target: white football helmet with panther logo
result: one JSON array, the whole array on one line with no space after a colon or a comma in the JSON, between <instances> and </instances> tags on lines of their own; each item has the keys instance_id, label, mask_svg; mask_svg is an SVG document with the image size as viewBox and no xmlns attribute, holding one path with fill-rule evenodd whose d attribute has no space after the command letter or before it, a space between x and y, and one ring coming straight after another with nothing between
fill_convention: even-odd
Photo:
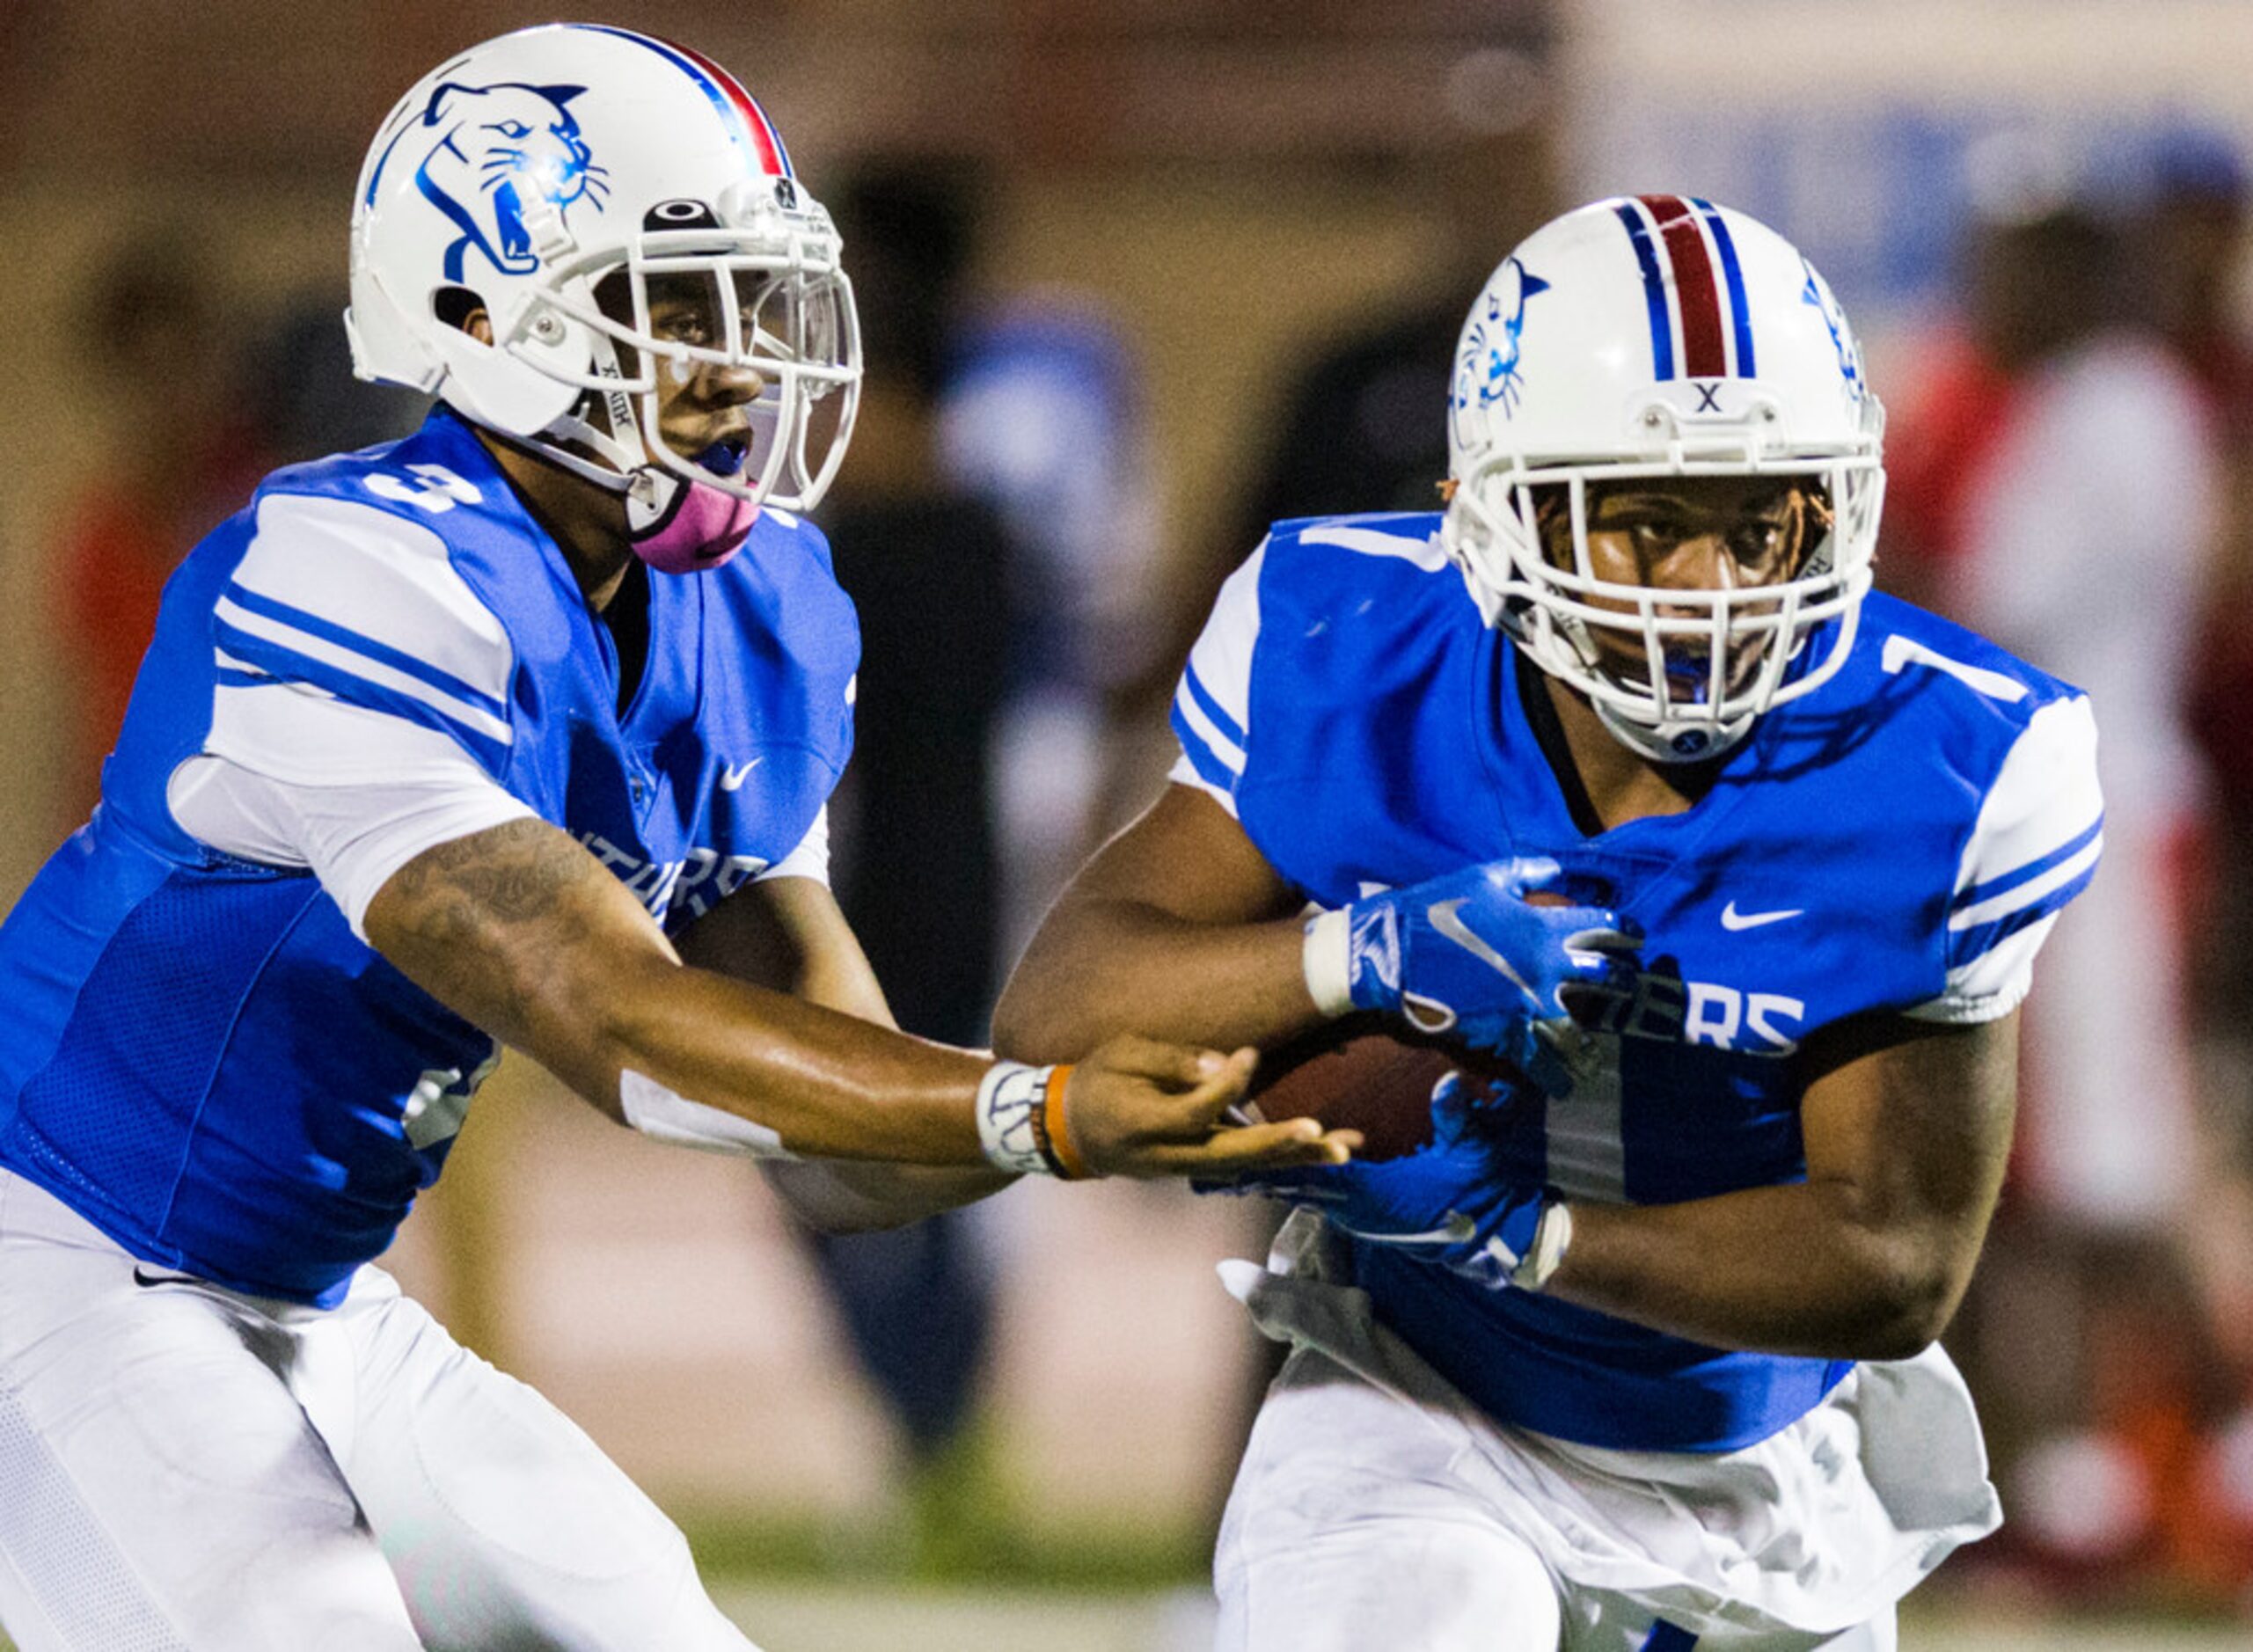
<instances>
[{"instance_id":1,"label":"white football helmet with panther logo","mask_svg":"<svg viewBox=\"0 0 2253 1652\"><path fill-rule=\"evenodd\" d=\"M1756 220L1697 199L1657 195L1598 201L1537 230L1501 265L1474 306L1460 339L1449 406L1452 494L1442 537L1489 622L1506 627L1533 662L1586 696L1615 736L1642 756L1663 763L1705 759L1730 749L1769 706L1810 692L1843 664L1868 587L1883 494L1882 408L1866 384L1858 346L1826 284L1796 248ZM1603 581L1591 569L1588 486L1623 479L1719 475L1800 479L1824 503L1796 567L1777 583L1679 591ZM1569 510L1571 558L1546 553L1536 515Z\"/></svg>"},{"instance_id":2,"label":"white football helmet with panther logo","mask_svg":"<svg viewBox=\"0 0 2253 1652\"><path fill-rule=\"evenodd\" d=\"M757 105L728 72L689 49L614 27L556 24L522 30L476 47L435 69L406 94L379 130L359 178L352 228L352 297L347 321L359 374L433 393L471 420L625 496L637 549L659 567L710 566L718 557L681 548L739 540L760 503L810 508L832 479L850 435L860 373L858 322L830 217L798 184L782 143ZM659 375L693 373L700 363L755 370L763 383L749 436L696 455L674 451L657 429ZM708 295L714 324L704 338L657 337L651 328L651 283ZM494 339L486 345L458 325L474 305L488 312ZM621 271L626 281L606 313L596 287Z\"/></svg>"}]
</instances>

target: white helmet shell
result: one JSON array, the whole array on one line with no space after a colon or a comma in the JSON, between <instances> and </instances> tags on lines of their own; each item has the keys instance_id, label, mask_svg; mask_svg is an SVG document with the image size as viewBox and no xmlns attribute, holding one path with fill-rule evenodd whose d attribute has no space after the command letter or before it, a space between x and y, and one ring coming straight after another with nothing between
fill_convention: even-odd
<instances>
[{"instance_id":1,"label":"white helmet shell","mask_svg":"<svg viewBox=\"0 0 2253 1652\"><path fill-rule=\"evenodd\" d=\"M684 483L710 485L746 501L809 508L834 475L851 431L860 371L857 320L830 216L800 186L775 128L735 77L690 49L607 26L556 24L518 31L472 48L433 70L406 94L379 130L362 170L354 204L349 331L358 374L433 393L470 420L658 510ZM664 364L683 374L706 364L756 370L763 387L751 412L750 450L716 458L674 452L657 433L658 374ZM648 281L693 276L713 296L718 337L685 343L651 333ZM631 317L604 313L594 288L617 270L628 274ZM491 319L491 344L461 329L462 307L474 303ZM833 396L824 441L814 447L809 410Z\"/></svg>"},{"instance_id":2,"label":"white helmet shell","mask_svg":"<svg viewBox=\"0 0 2253 1652\"><path fill-rule=\"evenodd\" d=\"M1867 386L1859 347L1825 282L1793 245L1752 218L1698 199L1657 195L1599 201L1546 224L1503 260L1473 307L1459 341L1448 413L1452 493L1442 538L1489 621L1506 627L1535 663L1588 697L1615 736L1656 762L1698 761L1728 750L1769 706L1811 691L1843 664L1869 579L1883 493L1882 408ZM1715 475L1803 477L1826 493L1832 528L1781 583L1680 591L1604 581L1591 572L1586 485L1616 479ZM1572 566L1551 561L1536 527L1536 501L1554 486L1571 511ZM1642 669L1622 672L1595 644L1598 633L1630 642Z\"/></svg>"}]
</instances>

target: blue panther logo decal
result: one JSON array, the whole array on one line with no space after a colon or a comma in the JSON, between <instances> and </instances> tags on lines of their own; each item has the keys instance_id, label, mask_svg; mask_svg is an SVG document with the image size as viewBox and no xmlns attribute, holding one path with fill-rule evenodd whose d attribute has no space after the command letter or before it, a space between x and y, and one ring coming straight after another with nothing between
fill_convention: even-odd
<instances>
[{"instance_id":1,"label":"blue panther logo decal","mask_svg":"<svg viewBox=\"0 0 2253 1652\"><path fill-rule=\"evenodd\" d=\"M1850 401L1859 406L1867 393L1860 349L1834 297L1810 262L1802 258L1806 278L1801 296L1802 302L1815 308L1827 328L1836 352L1846 392Z\"/></svg>"},{"instance_id":2,"label":"blue panther logo decal","mask_svg":"<svg viewBox=\"0 0 2253 1652\"><path fill-rule=\"evenodd\" d=\"M473 248L504 274L528 274L540 267L524 222L527 208L542 200L565 211L584 197L599 211L608 190L606 169L596 164L567 106L585 87L505 83L479 88L448 83L434 91L421 124L444 129L415 175L418 188L463 231L446 250L443 270L448 281L462 281L467 253Z\"/></svg>"},{"instance_id":3,"label":"blue panther logo decal","mask_svg":"<svg viewBox=\"0 0 2253 1652\"><path fill-rule=\"evenodd\" d=\"M1512 417L1525 389L1519 369L1526 301L1548 289L1551 283L1532 275L1515 257L1507 259L1490 284L1464 342L1457 369L1453 399L1457 410L1499 406L1505 417Z\"/></svg>"}]
</instances>

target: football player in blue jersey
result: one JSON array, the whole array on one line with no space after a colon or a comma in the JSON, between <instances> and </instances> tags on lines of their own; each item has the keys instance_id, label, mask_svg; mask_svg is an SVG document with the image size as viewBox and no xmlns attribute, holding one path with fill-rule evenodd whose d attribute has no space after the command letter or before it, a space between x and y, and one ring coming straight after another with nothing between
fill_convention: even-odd
<instances>
[{"instance_id":1,"label":"football player in blue jersey","mask_svg":"<svg viewBox=\"0 0 2253 1652\"><path fill-rule=\"evenodd\" d=\"M1466 321L1448 408L1452 468L1445 511L1279 523L1222 592L1176 695L1177 784L1085 868L1027 953L995 1023L1004 1052L1057 1060L1127 1025L1199 1042L1278 1046L1348 1013L1399 1005L1426 1027L1512 1053L1518 1074L1489 1093L1439 1085L1430 1144L1400 1157L1253 1179L1298 1203L1268 1267L1224 1270L1268 1334L1293 1343L1240 1466L1216 1564L1229 1651L1892 1647L1897 1597L2000 1517L1969 1396L1935 1341L1965 1288L2000 1187L2013 1116L2017 1012L2042 939L2096 867L2103 823L2086 698L1977 637L1868 589L1882 493L1881 414L1847 321L1812 266L1763 224L1699 200L1652 195L1591 204L1541 228L1498 267ZM1502 1024L1459 1003L1479 971L1519 982L1538 1007Z\"/></svg>"},{"instance_id":2,"label":"football player in blue jersey","mask_svg":"<svg viewBox=\"0 0 2253 1652\"><path fill-rule=\"evenodd\" d=\"M434 1181L501 1040L525 1050L597 1107L660 1139L769 1156L786 1195L819 1219L881 1223L991 1189L1013 1173L1154 1174L1337 1161L1348 1144L1312 1127L1217 1129L1251 1057L1121 1040L1074 1070L1030 1067L902 1036L826 886L825 801L847 757L859 636L820 534L802 521L843 455L860 372L853 310L835 234L757 106L733 78L692 52L618 29L560 25L508 35L449 61L406 94L376 138L354 203L350 333L362 374L434 393L441 405L410 439L278 472L173 577L95 816L47 865L0 934L0 1620L25 1652L743 1648L700 1588L678 1532L576 1430L529 1392L466 1354L373 1266L420 1189Z\"/></svg>"}]
</instances>

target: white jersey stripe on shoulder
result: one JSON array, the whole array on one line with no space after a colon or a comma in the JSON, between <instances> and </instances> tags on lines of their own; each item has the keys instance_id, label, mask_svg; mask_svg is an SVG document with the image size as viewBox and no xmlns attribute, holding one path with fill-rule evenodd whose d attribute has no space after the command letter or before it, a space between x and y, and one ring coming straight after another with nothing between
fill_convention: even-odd
<instances>
[{"instance_id":1,"label":"white jersey stripe on shoulder","mask_svg":"<svg viewBox=\"0 0 2253 1652\"><path fill-rule=\"evenodd\" d=\"M479 738L472 742L491 753L469 749L467 733L446 719L421 720L389 704L360 704L311 683L266 678L231 686L223 675L203 750L254 771L304 786L387 786L428 781L462 773L464 764L483 770L485 757L503 755L506 749Z\"/></svg>"},{"instance_id":2,"label":"white jersey stripe on shoulder","mask_svg":"<svg viewBox=\"0 0 2253 1652\"><path fill-rule=\"evenodd\" d=\"M2100 832L2078 852L2045 873L1990 898L1974 903L1951 914L1947 925L1951 932L1970 929L2032 905L2054 890L2082 875L2100 859L2103 840Z\"/></svg>"},{"instance_id":3,"label":"white jersey stripe on shoulder","mask_svg":"<svg viewBox=\"0 0 2253 1652\"><path fill-rule=\"evenodd\" d=\"M1888 675L1898 674L1906 666L1915 664L1942 671L1979 692L2009 704L2023 700L2029 691L2025 684L2001 673L1956 660L1906 636L1894 634L1885 637L1881 654L1881 669Z\"/></svg>"},{"instance_id":4,"label":"white jersey stripe on shoulder","mask_svg":"<svg viewBox=\"0 0 2253 1652\"><path fill-rule=\"evenodd\" d=\"M1223 707L1218 699L1201 681L1193 658L1182 674L1181 684L1232 743L1241 747L1245 739L1241 724Z\"/></svg>"},{"instance_id":5,"label":"white jersey stripe on shoulder","mask_svg":"<svg viewBox=\"0 0 2253 1652\"><path fill-rule=\"evenodd\" d=\"M2081 853L2090 843L2101 837L2103 822L2101 816L2079 835L2061 844L2047 854L2024 862L2011 871L1956 892L1951 910L1985 903L2047 874L2055 866Z\"/></svg>"},{"instance_id":6,"label":"white jersey stripe on shoulder","mask_svg":"<svg viewBox=\"0 0 2253 1652\"><path fill-rule=\"evenodd\" d=\"M396 650L355 630L275 602L230 582L218 600L214 610L246 611L291 632L322 639L354 654L426 681L442 692L483 707L496 715L507 715L507 705L415 655Z\"/></svg>"},{"instance_id":7,"label":"white jersey stripe on shoulder","mask_svg":"<svg viewBox=\"0 0 2253 1652\"><path fill-rule=\"evenodd\" d=\"M1962 908L1950 913L1945 934L1948 967L1944 989L1938 998L1906 1012L1919 1019L1968 1024L1998 1018L2016 1006L2030 987L2036 954L2054 925L2058 911L2087 884L2102 854L2103 802L2096 775L2096 727L2086 698L2078 696L2041 705L2030 714L1991 786L1960 859L1953 895Z\"/></svg>"},{"instance_id":8,"label":"white jersey stripe on shoulder","mask_svg":"<svg viewBox=\"0 0 2253 1652\"><path fill-rule=\"evenodd\" d=\"M215 605L215 615L224 625L394 693L417 701L503 745L514 742L511 724L484 708L425 681L311 633L248 610L222 596Z\"/></svg>"},{"instance_id":9,"label":"white jersey stripe on shoulder","mask_svg":"<svg viewBox=\"0 0 2253 1652\"><path fill-rule=\"evenodd\" d=\"M1266 541L1225 581L1179 681L1171 720L1206 785L1218 786L1223 775L1241 776L1250 740L1250 686L1261 624L1258 593L1268 545Z\"/></svg>"},{"instance_id":10,"label":"white jersey stripe on shoulder","mask_svg":"<svg viewBox=\"0 0 2253 1652\"><path fill-rule=\"evenodd\" d=\"M1408 560L1427 571L1437 571L1446 567L1449 560L1436 534L1404 534L1368 528L1328 523L1302 529L1298 535L1300 544L1328 545L1368 555L1394 558Z\"/></svg>"},{"instance_id":11,"label":"white jersey stripe on shoulder","mask_svg":"<svg viewBox=\"0 0 2253 1652\"><path fill-rule=\"evenodd\" d=\"M251 596L296 611L421 663L494 704L506 704L514 654L506 629L454 565L446 541L428 526L357 501L277 493L259 501L255 533L232 577Z\"/></svg>"},{"instance_id":12,"label":"white jersey stripe on shoulder","mask_svg":"<svg viewBox=\"0 0 2253 1652\"><path fill-rule=\"evenodd\" d=\"M229 670L280 683L265 667L230 654L221 647L214 651L216 663L223 670ZM326 690L314 690L313 691L326 693ZM312 685L304 685L310 689Z\"/></svg>"},{"instance_id":13,"label":"white jersey stripe on shoulder","mask_svg":"<svg viewBox=\"0 0 2253 1652\"><path fill-rule=\"evenodd\" d=\"M1984 886L1999 886L2088 835L2103 822L2103 802L2096 774L2096 729L2087 698L2076 696L2042 706L2032 713L1988 790L1971 837L1964 851L1953 893L1957 899Z\"/></svg>"},{"instance_id":14,"label":"white jersey stripe on shoulder","mask_svg":"<svg viewBox=\"0 0 2253 1652\"><path fill-rule=\"evenodd\" d=\"M1190 691L1186 679L1177 689L1174 704L1176 713L1202 740L1208 750L1234 773L1241 775L1246 763L1245 751L1209 716Z\"/></svg>"},{"instance_id":15,"label":"white jersey stripe on shoulder","mask_svg":"<svg viewBox=\"0 0 2253 1652\"><path fill-rule=\"evenodd\" d=\"M2031 988L2034 959L2061 914L2052 911L2011 932L1969 961L1948 969L1945 990L1941 997L1903 1012L1911 1019L1951 1024L1971 1024L2000 1019L2022 1003Z\"/></svg>"},{"instance_id":16,"label":"white jersey stripe on shoulder","mask_svg":"<svg viewBox=\"0 0 2253 1652\"><path fill-rule=\"evenodd\" d=\"M1198 772L1190 758L1185 755L1177 759L1168 776L1169 781L1203 793L1212 799L1232 817L1239 817L1239 809L1233 795L1226 789L1215 784Z\"/></svg>"}]
</instances>

